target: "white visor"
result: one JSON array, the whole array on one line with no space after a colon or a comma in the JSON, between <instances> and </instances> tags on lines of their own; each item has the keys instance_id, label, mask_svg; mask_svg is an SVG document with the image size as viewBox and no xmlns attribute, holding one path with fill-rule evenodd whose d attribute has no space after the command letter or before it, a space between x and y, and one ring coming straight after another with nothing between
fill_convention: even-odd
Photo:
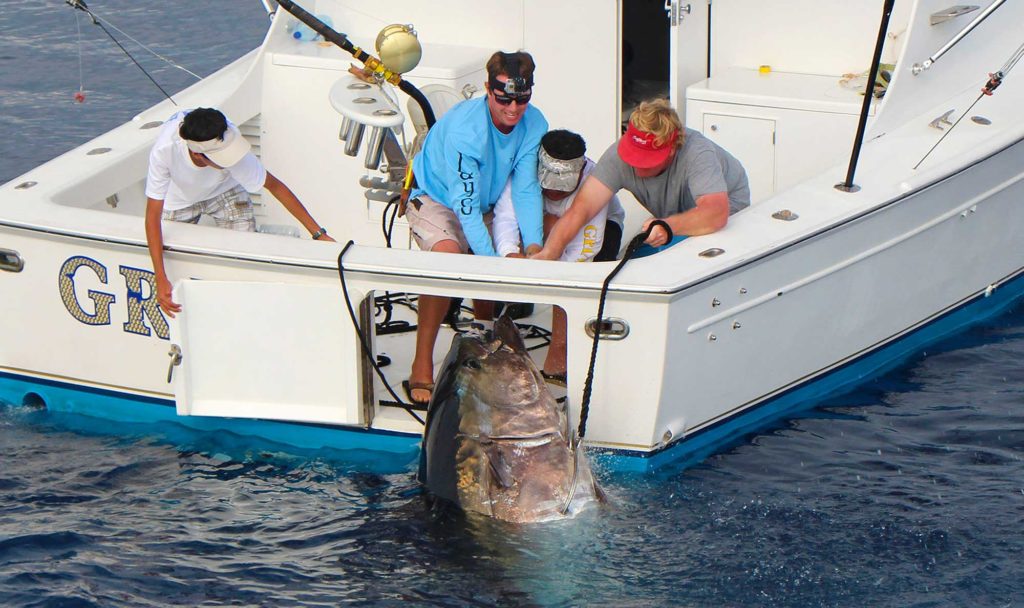
<instances>
[{"instance_id":1,"label":"white visor","mask_svg":"<svg viewBox=\"0 0 1024 608\"><path fill-rule=\"evenodd\" d=\"M215 138L211 140L200 142L184 140L188 148L193 152L203 154L218 166L225 168L235 166L250 150L250 144L241 134L237 127L229 124L222 139Z\"/></svg>"}]
</instances>

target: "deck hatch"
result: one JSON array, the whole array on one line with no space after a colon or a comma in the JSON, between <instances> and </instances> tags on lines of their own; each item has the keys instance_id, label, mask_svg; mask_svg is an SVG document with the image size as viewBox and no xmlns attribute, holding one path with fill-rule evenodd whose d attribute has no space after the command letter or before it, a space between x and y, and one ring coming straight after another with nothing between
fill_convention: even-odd
<instances>
[{"instance_id":1,"label":"deck hatch","mask_svg":"<svg viewBox=\"0 0 1024 608\"><path fill-rule=\"evenodd\" d=\"M335 285L199 280L182 280L173 290L184 310L171 321L171 342L181 346L181 365L172 375L178 415L250 418L326 424L354 425L363 424L358 374L348 373L358 365L359 346ZM159 374L167 373L167 362L163 360Z\"/></svg>"}]
</instances>

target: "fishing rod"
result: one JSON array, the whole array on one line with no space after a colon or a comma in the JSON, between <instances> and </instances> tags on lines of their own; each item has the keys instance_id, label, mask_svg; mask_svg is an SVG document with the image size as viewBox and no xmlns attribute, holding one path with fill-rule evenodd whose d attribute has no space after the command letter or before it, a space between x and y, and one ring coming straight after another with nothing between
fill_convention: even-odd
<instances>
[{"instance_id":1,"label":"fishing rod","mask_svg":"<svg viewBox=\"0 0 1024 608\"><path fill-rule=\"evenodd\" d=\"M424 95L413 85L402 78L401 74L391 69L380 60L352 43L346 35L335 30L291 0L278 0L278 5L327 40L349 53L355 58L363 63L370 72L377 77L394 85L414 99L420 107L423 112L428 128L432 127L436 121L431 105ZM75 0L66 0L70 2Z\"/></svg>"}]
</instances>

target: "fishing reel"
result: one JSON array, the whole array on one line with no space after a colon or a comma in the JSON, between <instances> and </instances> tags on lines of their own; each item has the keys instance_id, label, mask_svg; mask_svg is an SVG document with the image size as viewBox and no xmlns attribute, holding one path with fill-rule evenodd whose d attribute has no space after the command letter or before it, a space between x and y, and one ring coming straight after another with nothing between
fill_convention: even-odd
<instances>
[{"instance_id":1,"label":"fishing reel","mask_svg":"<svg viewBox=\"0 0 1024 608\"><path fill-rule=\"evenodd\" d=\"M354 69L331 87L329 98L332 105L343 117L338 137L344 144L344 154L354 157L358 156L365 137L364 168L371 171L383 170L387 177L364 177L359 182L367 189L366 196L369 200L390 201L400 192L408 167L408 157L395 133L403 126L405 116L398 105L396 92L385 75L405 73L418 65L422 55L422 49L412 25L391 24L382 29L376 38L375 47L380 58L379 63L362 70ZM387 164L382 170L382 160ZM370 131L366 138L367 127Z\"/></svg>"}]
</instances>

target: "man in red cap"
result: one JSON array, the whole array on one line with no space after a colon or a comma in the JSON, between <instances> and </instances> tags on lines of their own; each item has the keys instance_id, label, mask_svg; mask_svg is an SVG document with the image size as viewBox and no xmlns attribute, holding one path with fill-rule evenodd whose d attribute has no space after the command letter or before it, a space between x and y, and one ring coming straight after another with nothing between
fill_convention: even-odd
<instances>
[{"instance_id":1,"label":"man in red cap","mask_svg":"<svg viewBox=\"0 0 1024 608\"><path fill-rule=\"evenodd\" d=\"M741 164L729 153L696 131L683 128L677 114L666 99L642 102L631 116L627 130L621 139L606 151L582 186L572 206L553 227L543 248L534 258L556 260L583 225L608 205L614 194L622 189L628 189L653 216L644 223L644 230L656 219L664 220L672 229L673 234L666 234L664 229L656 228L645 242L653 247L665 245L676 235L695 236L714 232L726 226L728 215L749 205L750 195L746 173Z\"/></svg>"}]
</instances>

